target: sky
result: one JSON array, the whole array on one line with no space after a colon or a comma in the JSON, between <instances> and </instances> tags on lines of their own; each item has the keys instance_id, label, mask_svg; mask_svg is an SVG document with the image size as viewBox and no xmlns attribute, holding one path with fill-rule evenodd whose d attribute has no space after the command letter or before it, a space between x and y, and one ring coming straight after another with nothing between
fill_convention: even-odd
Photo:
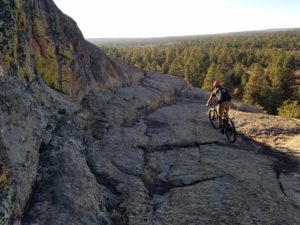
<instances>
[{"instance_id":1,"label":"sky","mask_svg":"<svg viewBox=\"0 0 300 225\"><path fill-rule=\"evenodd\" d=\"M68 0L54 0L55 4L66 14L74 19L77 23L85 38L131 38L178 36L190 35L213 34L230 32L245 31L279 28L300 28L300 0L86 0L82 1Z\"/></svg>"}]
</instances>

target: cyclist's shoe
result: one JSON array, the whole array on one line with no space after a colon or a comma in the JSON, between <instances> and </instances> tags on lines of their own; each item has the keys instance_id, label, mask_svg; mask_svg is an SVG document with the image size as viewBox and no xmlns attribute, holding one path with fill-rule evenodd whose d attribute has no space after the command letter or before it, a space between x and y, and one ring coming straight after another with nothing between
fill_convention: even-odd
<instances>
[{"instance_id":1,"label":"cyclist's shoe","mask_svg":"<svg viewBox=\"0 0 300 225\"><path fill-rule=\"evenodd\" d=\"M224 127L222 126L220 126L220 133L223 134L224 134Z\"/></svg>"}]
</instances>

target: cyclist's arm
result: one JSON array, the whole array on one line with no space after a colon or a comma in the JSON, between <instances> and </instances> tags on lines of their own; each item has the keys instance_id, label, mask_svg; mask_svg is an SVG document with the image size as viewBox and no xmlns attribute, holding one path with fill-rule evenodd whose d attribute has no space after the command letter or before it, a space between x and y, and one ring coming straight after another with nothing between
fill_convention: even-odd
<instances>
[{"instance_id":1,"label":"cyclist's arm","mask_svg":"<svg viewBox=\"0 0 300 225\"><path fill-rule=\"evenodd\" d=\"M211 100L214 95L214 93L212 93L209 98L206 104L207 108L208 107Z\"/></svg>"}]
</instances>

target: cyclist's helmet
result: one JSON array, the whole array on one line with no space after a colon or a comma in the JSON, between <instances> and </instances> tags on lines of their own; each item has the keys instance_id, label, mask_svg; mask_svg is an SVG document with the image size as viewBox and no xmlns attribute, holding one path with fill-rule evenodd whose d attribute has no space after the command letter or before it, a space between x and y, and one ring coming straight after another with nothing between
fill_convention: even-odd
<instances>
[{"instance_id":1,"label":"cyclist's helmet","mask_svg":"<svg viewBox=\"0 0 300 225\"><path fill-rule=\"evenodd\" d=\"M221 86L221 81L220 80L216 80L215 82L214 80L213 87L216 88L220 88Z\"/></svg>"}]
</instances>

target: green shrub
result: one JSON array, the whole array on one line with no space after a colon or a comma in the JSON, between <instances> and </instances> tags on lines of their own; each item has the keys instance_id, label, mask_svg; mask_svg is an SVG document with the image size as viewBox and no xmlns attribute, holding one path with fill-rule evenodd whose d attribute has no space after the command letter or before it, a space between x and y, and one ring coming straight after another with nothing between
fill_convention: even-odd
<instances>
[{"instance_id":1,"label":"green shrub","mask_svg":"<svg viewBox=\"0 0 300 225\"><path fill-rule=\"evenodd\" d=\"M278 108L278 115L283 117L290 118L295 118L300 119L300 102L296 101L286 100L280 108Z\"/></svg>"},{"instance_id":2,"label":"green shrub","mask_svg":"<svg viewBox=\"0 0 300 225\"><path fill-rule=\"evenodd\" d=\"M111 217L112 221L116 224L125 224L125 223L122 213L117 210L118 209L113 209L111 212Z\"/></svg>"}]
</instances>

